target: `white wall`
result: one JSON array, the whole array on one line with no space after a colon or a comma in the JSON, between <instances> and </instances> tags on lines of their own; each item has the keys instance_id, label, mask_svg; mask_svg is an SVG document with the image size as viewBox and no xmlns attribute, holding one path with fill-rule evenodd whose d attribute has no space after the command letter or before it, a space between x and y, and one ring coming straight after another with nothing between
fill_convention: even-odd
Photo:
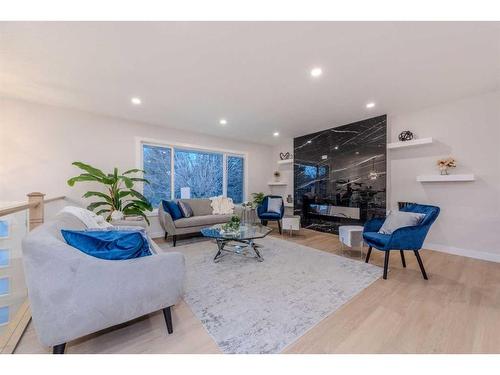
<instances>
[{"instance_id":1,"label":"white wall","mask_svg":"<svg viewBox=\"0 0 500 375\"><path fill-rule=\"evenodd\" d=\"M244 152L248 154L248 194L258 191L269 192L267 183L272 177L274 166L269 162L272 158L272 147L268 146L219 138L181 130L132 122L74 110L63 109L14 100L0 99L0 201L24 201L26 192L40 191L52 196L64 195L83 203L80 198L83 193L91 189L92 185L82 183L71 188L65 183L68 178L79 174L79 170L70 164L74 161L83 161L109 171L115 166L122 169L136 167L136 137L152 138L169 142L182 143ZM151 231L158 232L158 224L155 222Z\"/></svg>"},{"instance_id":2,"label":"white wall","mask_svg":"<svg viewBox=\"0 0 500 375\"><path fill-rule=\"evenodd\" d=\"M408 201L433 204L441 207L441 214L429 233L424 247L484 259L500 261L500 91L471 97L447 104L433 107L413 113L389 115L390 139L394 142L401 130L411 130L419 138L432 137L437 141L433 144L410 149L389 150L390 205L397 208L397 201ZM416 176L423 174L438 174L436 163L437 159L453 155L459 165L451 173L473 173L477 177L475 182L421 183L416 181Z\"/></svg>"}]
</instances>

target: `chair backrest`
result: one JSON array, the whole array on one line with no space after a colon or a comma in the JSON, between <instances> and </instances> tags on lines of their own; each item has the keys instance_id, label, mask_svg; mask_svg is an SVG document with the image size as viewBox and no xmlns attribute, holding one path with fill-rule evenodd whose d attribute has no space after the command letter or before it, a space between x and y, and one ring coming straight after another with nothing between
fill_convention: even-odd
<instances>
[{"instance_id":1,"label":"chair backrest","mask_svg":"<svg viewBox=\"0 0 500 375\"><path fill-rule=\"evenodd\" d=\"M436 206L411 203L401 208L400 211L407 212L411 212L425 214L425 216L419 226L425 226L430 227L437 218L440 212L440 208Z\"/></svg>"},{"instance_id":2,"label":"chair backrest","mask_svg":"<svg viewBox=\"0 0 500 375\"><path fill-rule=\"evenodd\" d=\"M267 212L268 206L268 199L270 198L274 198L281 199L281 212L283 215L284 211L284 204L282 196L276 195L269 195L265 196L262 202L257 208L257 210L259 214Z\"/></svg>"}]
</instances>

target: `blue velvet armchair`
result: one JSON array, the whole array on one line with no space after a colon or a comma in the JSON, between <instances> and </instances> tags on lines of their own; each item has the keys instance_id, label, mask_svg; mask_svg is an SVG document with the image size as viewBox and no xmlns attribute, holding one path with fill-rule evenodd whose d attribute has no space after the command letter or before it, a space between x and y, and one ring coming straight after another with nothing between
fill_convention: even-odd
<instances>
[{"instance_id":1,"label":"blue velvet armchair","mask_svg":"<svg viewBox=\"0 0 500 375\"><path fill-rule=\"evenodd\" d=\"M267 225L268 221L277 221L280 235L282 233L281 222L284 215L284 204L283 200L281 196L271 195L267 195L269 196L265 196L261 204L257 208L257 215L263 225ZM281 200L281 208L280 213L272 212L268 212L268 198L276 198Z\"/></svg>"},{"instance_id":2,"label":"blue velvet armchair","mask_svg":"<svg viewBox=\"0 0 500 375\"><path fill-rule=\"evenodd\" d=\"M440 211L439 207L427 205L415 204L410 204L400 209L400 211L426 214L419 225L414 226L410 226L397 229L391 235L378 233L385 219L381 218L372 219L365 224L363 232L364 241L369 247L366 259L367 264L371 254L372 247L385 252L383 279L387 279L389 256L391 250L399 250L401 257L403 267L407 267L403 251L410 250L414 252L424 279L428 279L419 251L431 226L438 216Z\"/></svg>"}]
</instances>

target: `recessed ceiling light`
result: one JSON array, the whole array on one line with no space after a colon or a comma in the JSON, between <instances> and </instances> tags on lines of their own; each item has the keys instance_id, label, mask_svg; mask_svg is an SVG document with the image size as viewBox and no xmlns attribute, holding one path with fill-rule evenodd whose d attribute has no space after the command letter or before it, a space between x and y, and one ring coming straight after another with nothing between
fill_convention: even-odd
<instances>
[{"instance_id":1,"label":"recessed ceiling light","mask_svg":"<svg viewBox=\"0 0 500 375\"><path fill-rule=\"evenodd\" d=\"M338 150L339 146L335 146L334 149L337 150Z\"/></svg>"},{"instance_id":2,"label":"recessed ceiling light","mask_svg":"<svg viewBox=\"0 0 500 375\"><path fill-rule=\"evenodd\" d=\"M374 102L370 102L366 104L366 108L371 109L369 108L373 108L375 107L375 103Z\"/></svg>"},{"instance_id":3,"label":"recessed ceiling light","mask_svg":"<svg viewBox=\"0 0 500 375\"><path fill-rule=\"evenodd\" d=\"M131 100L132 104L136 105L140 105L142 102L140 98L138 97L135 97L131 98Z\"/></svg>"},{"instance_id":4,"label":"recessed ceiling light","mask_svg":"<svg viewBox=\"0 0 500 375\"><path fill-rule=\"evenodd\" d=\"M226 125L227 124L227 120L225 119L220 119L219 124L222 125Z\"/></svg>"},{"instance_id":5,"label":"recessed ceiling light","mask_svg":"<svg viewBox=\"0 0 500 375\"><path fill-rule=\"evenodd\" d=\"M321 76L323 72L321 68L317 67L312 69L311 68L310 75L313 77L317 77Z\"/></svg>"},{"instance_id":6,"label":"recessed ceiling light","mask_svg":"<svg viewBox=\"0 0 500 375\"><path fill-rule=\"evenodd\" d=\"M313 142L310 140L308 140L307 143L310 144Z\"/></svg>"},{"instance_id":7,"label":"recessed ceiling light","mask_svg":"<svg viewBox=\"0 0 500 375\"><path fill-rule=\"evenodd\" d=\"M276 137L279 136L279 132L274 132L273 135L274 136Z\"/></svg>"}]
</instances>

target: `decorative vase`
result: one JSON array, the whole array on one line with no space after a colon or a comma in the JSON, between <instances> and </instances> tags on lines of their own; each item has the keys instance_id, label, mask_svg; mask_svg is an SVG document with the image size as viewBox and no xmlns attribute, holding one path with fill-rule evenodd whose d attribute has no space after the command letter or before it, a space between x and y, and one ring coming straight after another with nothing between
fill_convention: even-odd
<instances>
[{"instance_id":1,"label":"decorative vase","mask_svg":"<svg viewBox=\"0 0 500 375\"><path fill-rule=\"evenodd\" d=\"M440 170L440 174L443 175L447 175L449 174L448 169L447 167L441 167Z\"/></svg>"}]
</instances>

